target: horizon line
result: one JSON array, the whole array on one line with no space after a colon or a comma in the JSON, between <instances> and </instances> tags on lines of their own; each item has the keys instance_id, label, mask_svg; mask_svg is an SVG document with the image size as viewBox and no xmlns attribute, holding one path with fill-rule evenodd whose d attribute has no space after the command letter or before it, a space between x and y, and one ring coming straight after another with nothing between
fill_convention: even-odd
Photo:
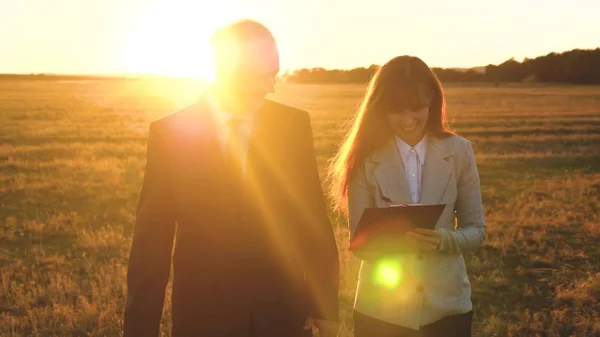
<instances>
[{"instance_id":1,"label":"horizon line","mask_svg":"<svg viewBox=\"0 0 600 337\"><path fill-rule=\"evenodd\" d=\"M120 73L112 73L108 72L104 73L77 73L43 72L0 72L0 77L5 76L56 76L54 77L63 76L86 77L109 77L132 78L141 77L148 78L146 77L166 78L188 79L201 80L209 80L208 78L193 76L185 76L172 74L158 73L130 73L126 72ZM351 68L328 68L316 66L314 67L296 68L283 71L277 76L285 76L286 74L305 69L323 69L327 71L333 71L337 70L344 71L348 71L361 68L366 69L370 68L372 66L381 66L378 64L374 63L368 66L359 66ZM485 68L485 66L465 67L441 67L433 66L432 69L436 68L439 69L449 69L468 70L472 69Z\"/></svg>"},{"instance_id":2,"label":"horizon line","mask_svg":"<svg viewBox=\"0 0 600 337\"><path fill-rule=\"evenodd\" d=\"M75 73L43 72L0 72L0 76L38 76L42 75L47 76L74 76L81 77L85 76L94 77L109 77L130 78L141 77L146 78L150 77L198 80L211 80L208 78L193 76L185 76L172 74L158 73L132 73L128 72L116 73L96 73L92 72L88 73ZM366 65L351 67L333 68L329 68L321 66L303 67L286 69L277 76L283 76L288 73L305 69L323 69L329 71L336 70L347 71L362 68L367 69L373 66L380 66L380 64L372 63L370 65ZM515 60L520 63L526 60L531 60L552 54L561 54L576 51L592 51L600 49L600 45L592 48L576 48L560 51L554 51L533 57L524 57L519 62L514 56L504 61ZM490 65L498 65L490 63L486 65L482 65L466 67L461 67L457 66L451 67L433 66L429 68L467 70L484 68Z\"/></svg>"},{"instance_id":3,"label":"horizon line","mask_svg":"<svg viewBox=\"0 0 600 337\"><path fill-rule=\"evenodd\" d=\"M186 79L193 80L210 81L210 79L205 77L191 76L186 76L171 74L146 72L142 73L134 73L130 72L114 73L109 72L103 73L78 73L40 72L0 72L0 77L5 76L53 76L57 77L62 76L87 77L107 77L130 78L147 78L151 77L158 78ZM363 65L362 66L335 68L328 68L321 66L305 67L286 69L277 76L285 76L286 74L305 69L323 69L327 71L333 71L337 70L344 71L348 71L361 68L367 69L373 66L380 66L380 64L374 63L367 66ZM600 49L599 46L594 48L574 48L569 50L549 52L543 55L539 55L535 57L525 57L520 61L516 61L521 63L527 60L532 60L552 54L561 54L576 51L592 51ZM490 63L491 64L466 67L453 67L429 66L433 69L458 70L471 70L484 68L490 65L498 65ZM517 59L513 57L508 59L504 62Z\"/></svg>"}]
</instances>

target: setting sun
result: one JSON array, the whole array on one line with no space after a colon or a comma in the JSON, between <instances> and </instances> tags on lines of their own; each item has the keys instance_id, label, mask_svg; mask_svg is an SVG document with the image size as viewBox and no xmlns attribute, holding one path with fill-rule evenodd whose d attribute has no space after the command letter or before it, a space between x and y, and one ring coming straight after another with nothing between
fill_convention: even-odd
<instances>
[{"instance_id":1,"label":"setting sun","mask_svg":"<svg viewBox=\"0 0 600 337\"><path fill-rule=\"evenodd\" d=\"M208 79L211 77L212 61L208 40L215 29L232 18L232 13L226 1L218 3L211 3L210 8L202 2L164 1L157 4L142 14L132 27L128 37L124 55L126 67L129 73L144 73Z\"/></svg>"}]
</instances>

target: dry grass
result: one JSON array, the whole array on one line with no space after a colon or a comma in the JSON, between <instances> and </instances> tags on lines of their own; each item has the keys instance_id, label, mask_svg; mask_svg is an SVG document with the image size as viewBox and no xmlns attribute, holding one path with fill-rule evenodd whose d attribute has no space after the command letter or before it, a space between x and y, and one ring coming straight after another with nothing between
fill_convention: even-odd
<instances>
[{"instance_id":1,"label":"dry grass","mask_svg":"<svg viewBox=\"0 0 600 337\"><path fill-rule=\"evenodd\" d=\"M146 81L106 82L50 82L0 81L0 336L117 336L121 333L127 259L131 241L135 209L144 167L145 144L148 122L187 104L200 89L195 83L170 82L159 85ZM447 87L448 106L452 127L475 143L490 234L483 248L467 256L470 277L474 286L475 336L600 336L600 226L600 87L523 87L505 88ZM339 143L342 127L359 103L363 86L287 86L282 86L273 99L311 111L319 160L322 170ZM342 289L343 324L341 337L352 337L351 306L356 283L357 261L345 251L348 233L341 222L337 231L343 266ZM167 298L163 323L165 336L169 329L170 310Z\"/></svg>"}]
</instances>

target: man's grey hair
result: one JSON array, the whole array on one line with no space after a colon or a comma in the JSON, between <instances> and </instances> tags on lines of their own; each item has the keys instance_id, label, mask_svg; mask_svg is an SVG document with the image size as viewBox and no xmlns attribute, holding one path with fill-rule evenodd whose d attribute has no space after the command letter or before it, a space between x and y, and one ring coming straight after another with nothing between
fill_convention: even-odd
<instances>
[{"instance_id":1,"label":"man's grey hair","mask_svg":"<svg viewBox=\"0 0 600 337\"><path fill-rule=\"evenodd\" d=\"M240 45L258 39L265 39L275 43L275 39L271 31L263 24L257 21L249 19L244 19L232 23L218 29L212 36L210 41L212 47L217 51L221 45L225 44L234 43Z\"/></svg>"},{"instance_id":2,"label":"man's grey hair","mask_svg":"<svg viewBox=\"0 0 600 337\"><path fill-rule=\"evenodd\" d=\"M271 31L264 25L257 21L249 19L244 19L229 24L217 30L212 36L210 40L210 44L213 52L213 62L217 72L221 70L229 68L240 59L245 51L253 44L259 41L265 41L268 43L272 43L274 48L276 48L276 41Z\"/></svg>"}]
</instances>

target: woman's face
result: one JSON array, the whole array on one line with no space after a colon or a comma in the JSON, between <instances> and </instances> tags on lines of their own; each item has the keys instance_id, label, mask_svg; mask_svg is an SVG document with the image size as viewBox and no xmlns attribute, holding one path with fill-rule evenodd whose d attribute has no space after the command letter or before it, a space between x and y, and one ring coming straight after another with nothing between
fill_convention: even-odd
<instances>
[{"instance_id":1,"label":"woman's face","mask_svg":"<svg viewBox=\"0 0 600 337\"><path fill-rule=\"evenodd\" d=\"M388 121L394 133L410 146L415 146L423 137L426 131L426 127L429 115L429 106L424 107L413 111L405 110L407 111L388 111L386 114Z\"/></svg>"}]
</instances>

